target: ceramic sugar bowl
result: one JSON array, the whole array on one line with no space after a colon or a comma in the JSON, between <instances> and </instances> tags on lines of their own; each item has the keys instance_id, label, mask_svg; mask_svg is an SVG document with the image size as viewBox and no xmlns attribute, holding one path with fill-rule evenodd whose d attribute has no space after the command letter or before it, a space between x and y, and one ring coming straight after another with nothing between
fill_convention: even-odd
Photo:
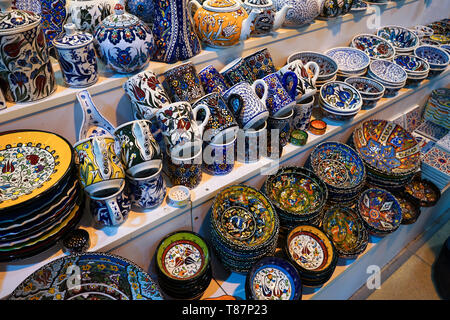
<instances>
[{"instance_id":1,"label":"ceramic sugar bowl","mask_svg":"<svg viewBox=\"0 0 450 320\"><path fill-rule=\"evenodd\" d=\"M273 3L272 0L243 0L243 6L249 14L254 10L261 10L261 12L256 18L254 23L255 29L250 33L255 36L260 36L265 35L270 32L279 29L282 25L285 20L286 14L288 9L292 9L293 7L289 5L284 5L278 12Z\"/></svg>"},{"instance_id":2,"label":"ceramic sugar bowl","mask_svg":"<svg viewBox=\"0 0 450 320\"><path fill-rule=\"evenodd\" d=\"M120 0L114 7L115 13L107 17L97 26L94 36L95 38L94 43L98 53L103 62L116 72L123 73L130 73L141 69L148 63L153 52L154 44L153 34L149 27L137 17L124 11L124 0Z\"/></svg>"},{"instance_id":3,"label":"ceramic sugar bowl","mask_svg":"<svg viewBox=\"0 0 450 320\"><path fill-rule=\"evenodd\" d=\"M190 12L195 12L193 18L195 30L200 39L207 45L213 47L233 46L238 44L249 37L251 32L254 27L253 23L257 15L261 13L261 10L253 10L249 15L239 0L205 0L202 5L196 0L189 1Z\"/></svg>"}]
</instances>

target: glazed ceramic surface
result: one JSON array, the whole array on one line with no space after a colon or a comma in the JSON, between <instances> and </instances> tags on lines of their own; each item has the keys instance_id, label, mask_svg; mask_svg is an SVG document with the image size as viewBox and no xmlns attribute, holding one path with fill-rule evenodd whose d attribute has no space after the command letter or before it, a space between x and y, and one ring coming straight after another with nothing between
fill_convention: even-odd
<instances>
[{"instance_id":1,"label":"glazed ceramic surface","mask_svg":"<svg viewBox=\"0 0 450 320\"><path fill-rule=\"evenodd\" d=\"M286 14L288 9L293 7L287 5L283 6L281 10L277 10L275 6L271 0L243 0L243 6L249 14L253 10L259 10L261 11L255 19L254 25L254 29L251 34L256 36L265 35L280 28L284 22Z\"/></svg>"},{"instance_id":2,"label":"glazed ceramic surface","mask_svg":"<svg viewBox=\"0 0 450 320\"><path fill-rule=\"evenodd\" d=\"M144 22L150 25L152 25L154 20L155 14L155 6L154 1L150 0L126 0L126 5L125 9L132 14L136 16L142 20Z\"/></svg>"},{"instance_id":3,"label":"glazed ceramic surface","mask_svg":"<svg viewBox=\"0 0 450 320\"><path fill-rule=\"evenodd\" d=\"M298 27L310 23L319 15L320 11L319 2L316 0L272 0L278 12L287 4L293 8L288 9L286 14L286 18L283 24L285 26L294 27Z\"/></svg>"},{"instance_id":4,"label":"glazed ceramic surface","mask_svg":"<svg viewBox=\"0 0 450 320\"><path fill-rule=\"evenodd\" d=\"M320 90L320 98L326 103L326 107L335 110L345 113L353 112L360 109L362 105L362 98L359 92L352 86L343 82L337 81L332 81L323 85Z\"/></svg>"},{"instance_id":5,"label":"glazed ceramic surface","mask_svg":"<svg viewBox=\"0 0 450 320\"><path fill-rule=\"evenodd\" d=\"M313 106L316 99L312 96L310 99L295 105L293 109L294 111L292 122L293 129L302 130L304 131L308 128L312 113Z\"/></svg>"},{"instance_id":6,"label":"glazed ceramic surface","mask_svg":"<svg viewBox=\"0 0 450 320\"><path fill-rule=\"evenodd\" d=\"M366 97L381 97L384 93L385 88L384 87L381 83L373 79L365 77L350 77L346 79L345 78L345 83L347 83L351 85L357 89L360 93L363 98Z\"/></svg>"},{"instance_id":7,"label":"glazed ceramic surface","mask_svg":"<svg viewBox=\"0 0 450 320\"><path fill-rule=\"evenodd\" d=\"M242 163L251 163L259 161L262 156L266 154L266 150L268 134L267 129L267 121L260 126L254 129L250 129L244 130L240 129L237 131L236 154L236 160Z\"/></svg>"},{"instance_id":8,"label":"glazed ceramic surface","mask_svg":"<svg viewBox=\"0 0 450 320\"><path fill-rule=\"evenodd\" d=\"M362 34L353 38L351 45L356 48L361 50L368 54L370 58L375 59L392 59L395 54L395 50L393 46L386 40L380 37L374 35L366 34Z\"/></svg>"},{"instance_id":9,"label":"glazed ceramic surface","mask_svg":"<svg viewBox=\"0 0 450 320\"><path fill-rule=\"evenodd\" d=\"M115 0L71 0L68 4L68 10L71 17L72 23L74 23L78 30L89 33L94 34L96 28L102 21L104 19L113 13L113 8L117 1Z\"/></svg>"},{"instance_id":10,"label":"glazed ceramic surface","mask_svg":"<svg viewBox=\"0 0 450 320\"><path fill-rule=\"evenodd\" d=\"M164 200L167 191L166 184L165 180L161 173L162 164L161 162L159 168L157 168L155 173L148 176L137 178L127 176L128 192L132 207L136 209L143 210L153 209L161 205Z\"/></svg>"},{"instance_id":11,"label":"glazed ceramic surface","mask_svg":"<svg viewBox=\"0 0 450 320\"><path fill-rule=\"evenodd\" d=\"M200 71L199 71L198 75L200 79L206 94L212 93L213 92L217 92L223 94L228 88L228 86L223 75L219 73L219 72L213 65L209 65Z\"/></svg>"},{"instance_id":12,"label":"glazed ceramic surface","mask_svg":"<svg viewBox=\"0 0 450 320\"><path fill-rule=\"evenodd\" d=\"M376 60L371 63L369 67L369 71L377 78L386 83L391 84L400 84L407 80L407 74L405 70L400 66L390 61L386 60Z\"/></svg>"},{"instance_id":13,"label":"glazed ceramic surface","mask_svg":"<svg viewBox=\"0 0 450 320\"><path fill-rule=\"evenodd\" d=\"M301 60L295 60L282 67L278 72L281 77L290 71L295 73L297 80L297 84L294 97L293 98L297 101L302 101L315 94L317 91L315 84L320 72L320 68L318 64L313 61L310 61L304 64ZM288 82L293 84L295 83L294 79Z\"/></svg>"},{"instance_id":14,"label":"glazed ceramic surface","mask_svg":"<svg viewBox=\"0 0 450 320\"><path fill-rule=\"evenodd\" d=\"M408 73L419 73L423 72L424 73L428 72L429 68L429 65L426 60L423 59L416 56L410 55L398 55L394 58L393 62L397 64L404 68L407 72Z\"/></svg>"},{"instance_id":15,"label":"glazed ceramic surface","mask_svg":"<svg viewBox=\"0 0 450 320\"><path fill-rule=\"evenodd\" d=\"M432 69L441 68L445 68L449 64L450 60L450 55L446 51L441 48L436 47L432 46L419 46L414 50L414 54L419 57L427 61Z\"/></svg>"},{"instance_id":16,"label":"glazed ceramic surface","mask_svg":"<svg viewBox=\"0 0 450 320\"><path fill-rule=\"evenodd\" d=\"M48 47L51 48L53 47L52 40L63 32L63 27L66 22L68 14L66 7L67 7L67 0L41 0L41 25L45 35Z\"/></svg>"},{"instance_id":17,"label":"glazed ceramic surface","mask_svg":"<svg viewBox=\"0 0 450 320\"><path fill-rule=\"evenodd\" d=\"M376 35L390 42L394 47L398 53L402 52L411 51L419 45L419 39L417 35L413 32L405 28L397 26L387 26L385 27L379 28Z\"/></svg>"},{"instance_id":18,"label":"glazed ceramic surface","mask_svg":"<svg viewBox=\"0 0 450 320\"><path fill-rule=\"evenodd\" d=\"M333 77L337 73L338 69L338 65L336 61L332 58L328 56L321 53L315 52L306 51L302 52L295 53L289 56L287 60L288 64L296 60L301 60L304 65L305 65L310 61L317 63L319 67L319 74L318 79L329 79Z\"/></svg>"},{"instance_id":19,"label":"glazed ceramic surface","mask_svg":"<svg viewBox=\"0 0 450 320\"><path fill-rule=\"evenodd\" d=\"M222 69L221 68L220 73L224 78L226 82L229 87L233 86L243 81L247 82L251 85L256 79L255 73L252 72L246 64L243 58L237 58L231 62Z\"/></svg>"},{"instance_id":20,"label":"glazed ceramic surface","mask_svg":"<svg viewBox=\"0 0 450 320\"><path fill-rule=\"evenodd\" d=\"M231 142L219 144L209 143L205 143L203 149L203 169L208 173L212 175L224 175L229 173L233 170L234 166L235 156L234 158L235 150L236 136Z\"/></svg>"},{"instance_id":21,"label":"glazed ceramic surface","mask_svg":"<svg viewBox=\"0 0 450 320\"><path fill-rule=\"evenodd\" d=\"M191 102L191 103L204 96L205 94L201 81L197 73L195 66L192 62L188 62L175 66L164 72L164 80L163 84L169 96L173 102L186 101Z\"/></svg>"},{"instance_id":22,"label":"glazed ceramic surface","mask_svg":"<svg viewBox=\"0 0 450 320\"><path fill-rule=\"evenodd\" d=\"M267 48L258 51L252 54L245 57L244 61L249 70L253 75L253 79L261 79L277 71L275 67L270 53Z\"/></svg>"},{"instance_id":23,"label":"glazed ceramic surface","mask_svg":"<svg viewBox=\"0 0 450 320\"><path fill-rule=\"evenodd\" d=\"M333 18L339 15L342 15L347 13L351 9L354 2L353 0L321 0L319 1L320 5L320 16L322 17L329 18Z\"/></svg>"},{"instance_id":24,"label":"glazed ceramic surface","mask_svg":"<svg viewBox=\"0 0 450 320\"><path fill-rule=\"evenodd\" d=\"M335 60L338 66L339 71L348 73L352 73L357 72L364 69L369 66L370 61L370 57L363 51L355 48L348 47L332 48L324 53L329 56Z\"/></svg>"},{"instance_id":25,"label":"glazed ceramic surface","mask_svg":"<svg viewBox=\"0 0 450 320\"><path fill-rule=\"evenodd\" d=\"M197 187L201 182L203 176L202 171L202 147L201 143L194 145L192 155L187 155L184 157L177 157L173 156L169 157L167 165L167 169L168 175L173 185L180 185L188 187L189 189L193 189Z\"/></svg>"},{"instance_id":26,"label":"glazed ceramic surface","mask_svg":"<svg viewBox=\"0 0 450 320\"><path fill-rule=\"evenodd\" d=\"M420 206L427 207L434 206L440 198L441 194L440 190L430 181L423 179L417 178L417 177L405 186L405 191L408 195L414 199L416 199L420 202ZM441 163L445 163L441 157L436 157Z\"/></svg>"},{"instance_id":27,"label":"glazed ceramic surface","mask_svg":"<svg viewBox=\"0 0 450 320\"><path fill-rule=\"evenodd\" d=\"M162 296L157 285L146 272L131 262L119 256L103 253L86 253L82 254L65 256L49 263L40 268L22 282L13 292L10 299L15 300L109 300L163 300ZM79 286L70 285L70 279L67 275L73 272L74 267L79 269L81 273ZM43 274L48 275L45 279L41 278Z\"/></svg>"}]
</instances>

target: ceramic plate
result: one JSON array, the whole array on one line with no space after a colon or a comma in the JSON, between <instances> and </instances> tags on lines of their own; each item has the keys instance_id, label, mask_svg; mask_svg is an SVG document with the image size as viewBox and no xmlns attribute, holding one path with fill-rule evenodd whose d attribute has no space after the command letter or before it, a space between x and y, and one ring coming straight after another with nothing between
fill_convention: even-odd
<instances>
[{"instance_id":1,"label":"ceramic plate","mask_svg":"<svg viewBox=\"0 0 450 320\"><path fill-rule=\"evenodd\" d=\"M339 71L346 73L353 73L358 72L368 67L370 62L370 57L366 53L361 50L355 48L347 47L339 47L328 50L324 53L329 56L335 60L338 66Z\"/></svg>"}]
</instances>

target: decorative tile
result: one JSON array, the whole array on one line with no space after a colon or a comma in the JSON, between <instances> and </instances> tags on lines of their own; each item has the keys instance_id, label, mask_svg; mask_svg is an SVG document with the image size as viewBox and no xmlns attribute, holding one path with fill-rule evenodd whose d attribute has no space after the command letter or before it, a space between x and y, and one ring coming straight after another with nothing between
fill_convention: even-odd
<instances>
[{"instance_id":1,"label":"decorative tile","mask_svg":"<svg viewBox=\"0 0 450 320\"><path fill-rule=\"evenodd\" d=\"M444 137L449 131L449 130L434 123L427 120L417 127L415 131L429 138L434 141L437 141Z\"/></svg>"},{"instance_id":2,"label":"decorative tile","mask_svg":"<svg viewBox=\"0 0 450 320\"><path fill-rule=\"evenodd\" d=\"M422 162L427 165L447 175L448 176L450 176L450 153L446 152L446 151L435 146L429 150L424 156L422 159Z\"/></svg>"},{"instance_id":3,"label":"decorative tile","mask_svg":"<svg viewBox=\"0 0 450 320\"><path fill-rule=\"evenodd\" d=\"M450 152L450 133L449 133L446 135L441 139L436 142L436 145L442 149L447 150L445 151Z\"/></svg>"},{"instance_id":4,"label":"decorative tile","mask_svg":"<svg viewBox=\"0 0 450 320\"><path fill-rule=\"evenodd\" d=\"M411 133L415 138L418 143L421 150L421 153L422 157L423 157L425 153L429 151L435 144L435 142L415 131Z\"/></svg>"},{"instance_id":5,"label":"decorative tile","mask_svg":"<svg viewBox=\"0 0 450 320\"><path fill-rule=\"evenodd\" d=\"M422 118L421 109L418 105L415 108L405 114L405 128L406 130L411 132L415 130L422 122Z\"/></svg>"},{"instance_id":6,"label":"decorative tile","mask_svg":"<svg viewBox=\"0 0 450 320\"><path fill-rule=\"evenodd\" d=\"M399 125L404 128L405 128L406 121L405 120L405 116L406 115L402 114L400 115L391 121L394 122L394 123Z\"/></svg>"}]
</instances>

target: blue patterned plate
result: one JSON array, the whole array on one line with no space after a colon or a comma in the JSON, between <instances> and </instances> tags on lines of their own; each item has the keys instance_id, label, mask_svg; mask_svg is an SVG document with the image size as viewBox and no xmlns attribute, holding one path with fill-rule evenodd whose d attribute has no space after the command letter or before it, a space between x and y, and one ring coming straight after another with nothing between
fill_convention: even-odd
<instances>
[{"instance_id":1,"label":"blue patterned plate","mask_svg":"<svg viewBox=\"0 0 450 320\"><path fill-rule=\"evenodd\" d=\"M334 59L338 65L339 72L347 73L357 73L368 67L370 63L370 57L363 51L355 48L347 47L338 47L329 50L325 52L326 55Z\"/></svg>"},{"instance_id":2,"label":"blue patterned plate","mask_svg":"<svg viewBox=\"0 0 450 320\"><path fill-rule=\"evenodd\" d=\"M405 70L400 66L390 61L381 59L379 60L375 60L370 63L369 70L373 76L374 76L382 82L382 84L387 84L393 86L403 86L403 85L407 78L407 74Z\"/></svg>"}]
</instances>

